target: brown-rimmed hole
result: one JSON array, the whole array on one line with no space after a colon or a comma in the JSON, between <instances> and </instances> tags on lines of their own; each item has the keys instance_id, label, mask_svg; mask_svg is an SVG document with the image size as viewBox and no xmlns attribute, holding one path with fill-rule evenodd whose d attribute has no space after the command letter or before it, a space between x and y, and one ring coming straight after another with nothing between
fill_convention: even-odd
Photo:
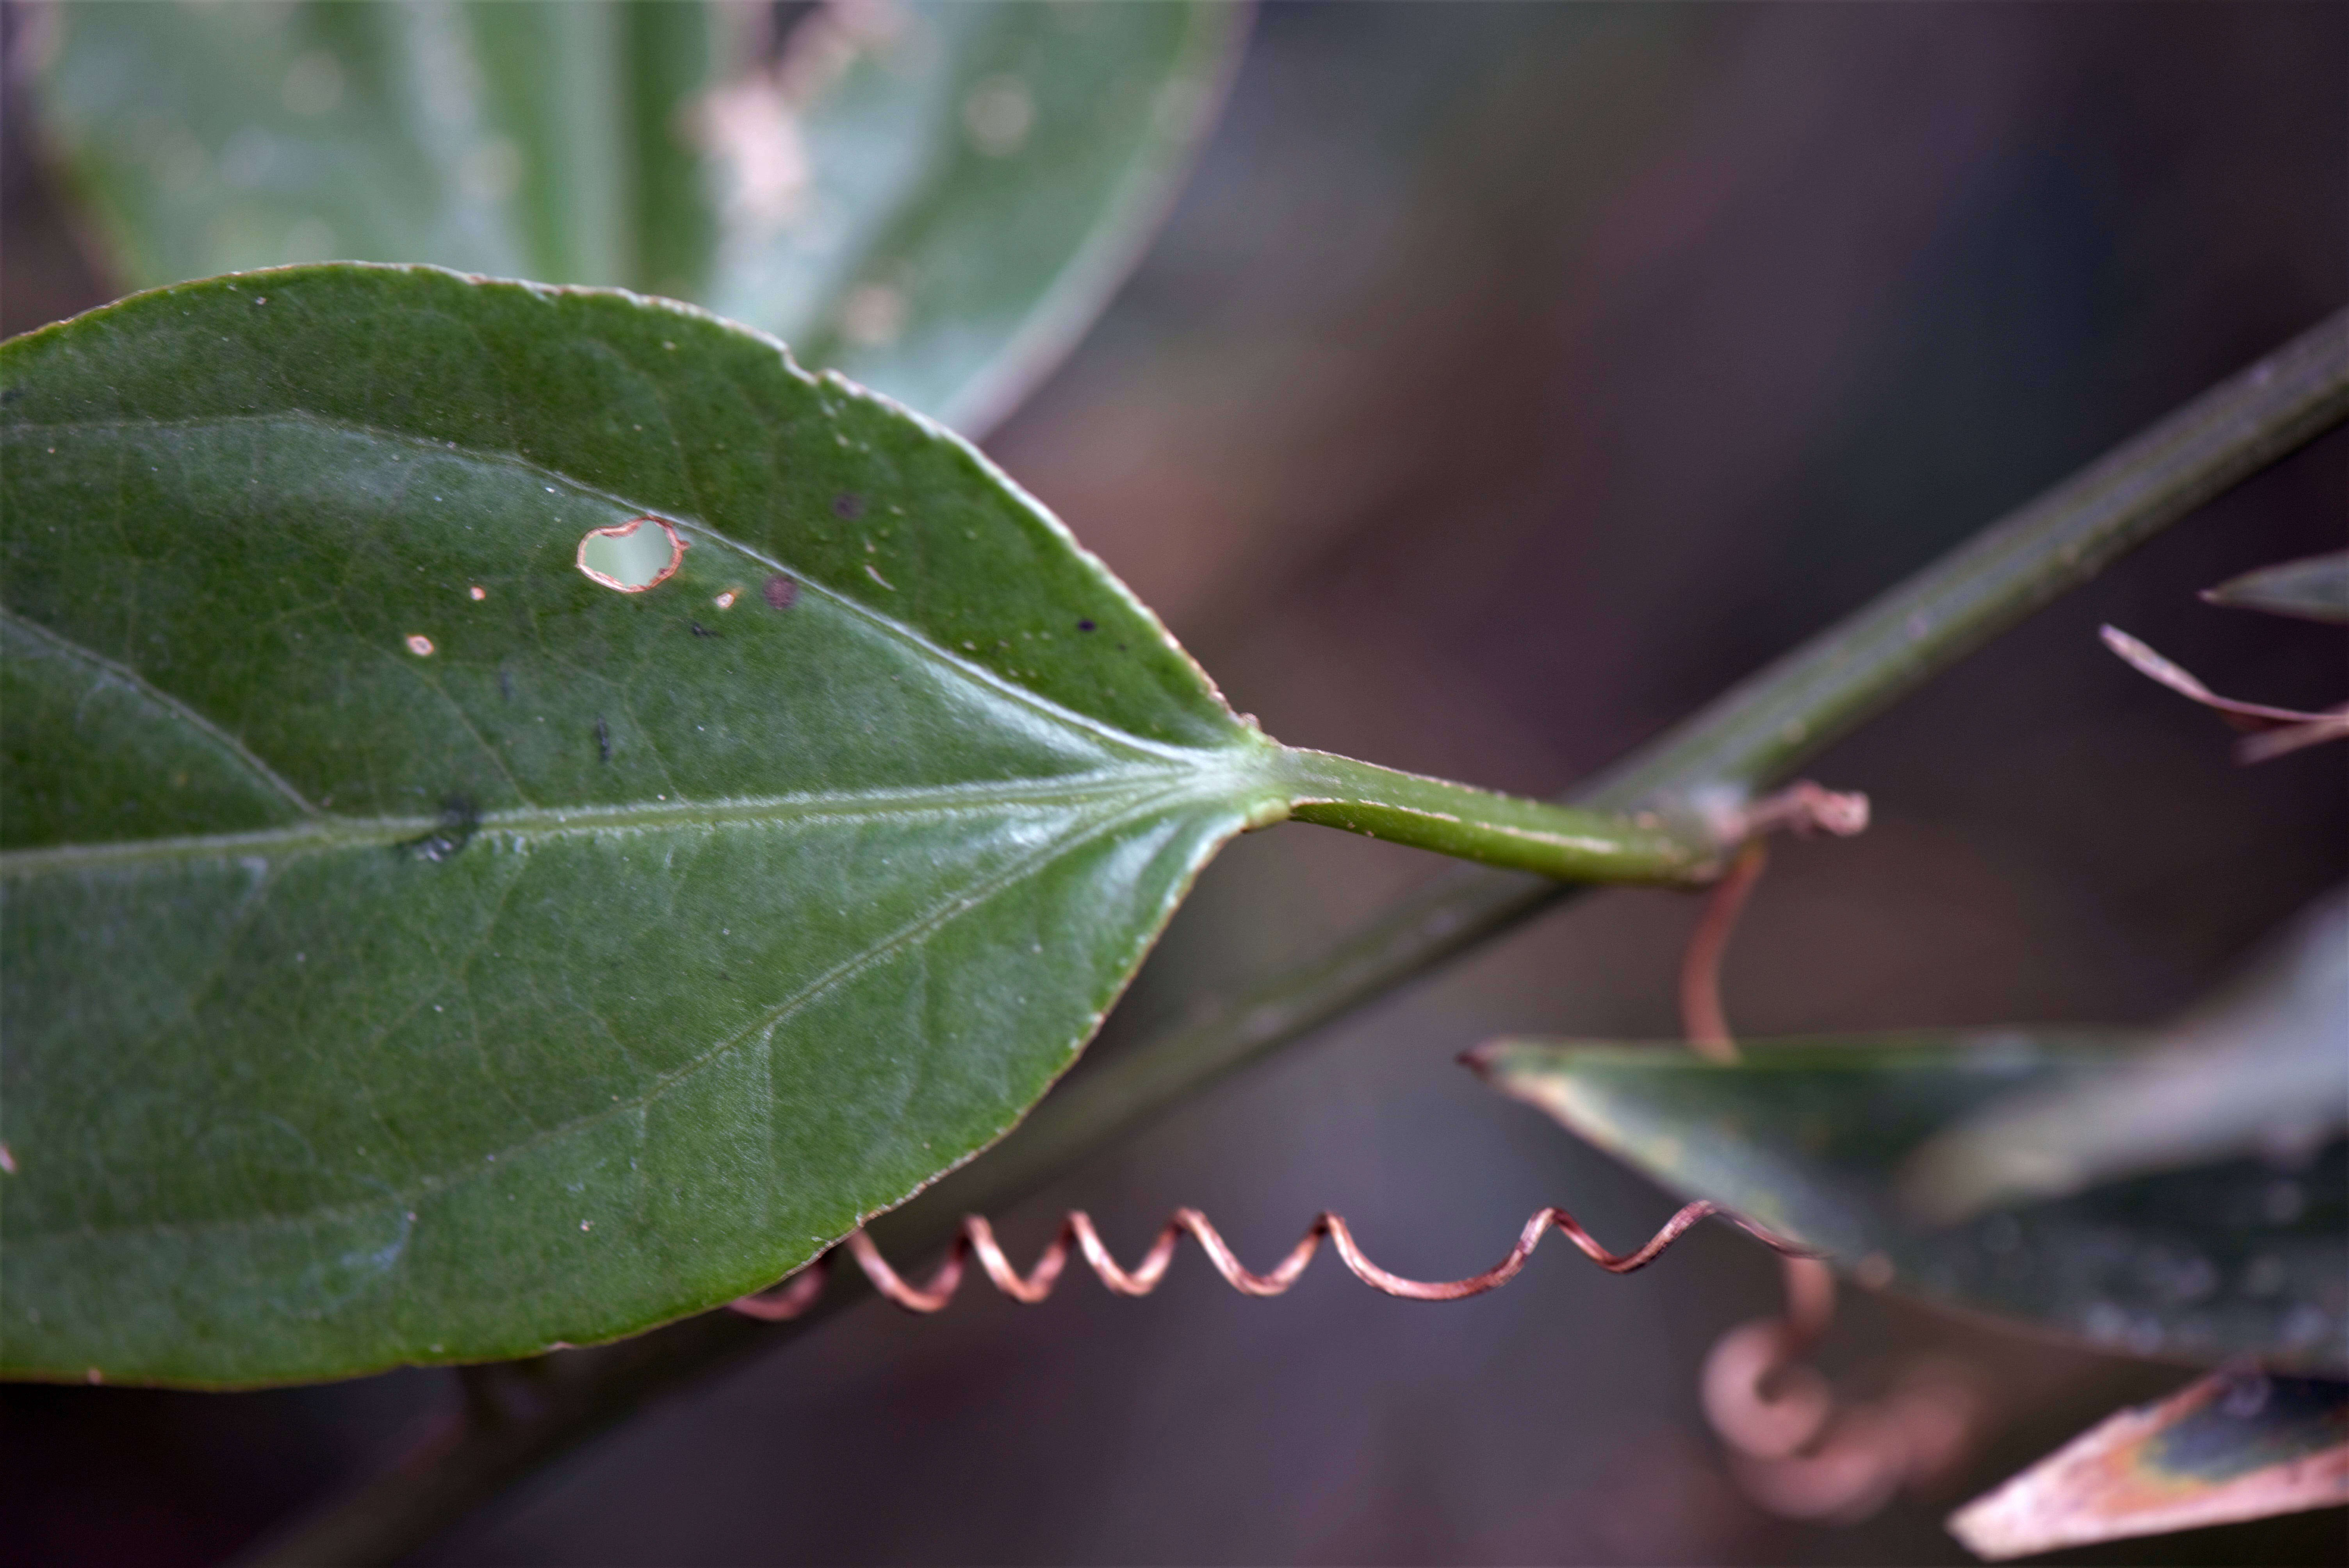
<instances>
[{"instance_id":1,"label":"brown-rimmed hole","mask_svg":"<svg viewBox=\"0 0 2349 1568\"><path fill-rule=\"evenodd\" d=\"M575 562L581 573L600 585L623 593L641 593L659 584L677 572L688 545L673 525L664 520L647 515L635 518L622 523L591 530L581 539ZM648 523L657 525L657 532L644 528Z\"/></svg>"}]
</instances>

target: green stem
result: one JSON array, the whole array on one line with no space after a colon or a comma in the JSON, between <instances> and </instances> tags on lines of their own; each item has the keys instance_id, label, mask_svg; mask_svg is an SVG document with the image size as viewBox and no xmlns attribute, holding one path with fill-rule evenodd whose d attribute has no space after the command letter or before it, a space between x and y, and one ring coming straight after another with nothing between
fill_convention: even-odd
<instances>
[{"instance_id":1,"label":"green stem","mask_svg":"<svg viewBox=\"0 0 2349 1568\"><path fill-rule=\"evenodd\" d=\"M1719 869L1721 844L1693 816L1668 820L1652 812L1631 818L1492 792L1314 750L1282 748L1278 763L1281 780L1290 792L1293 819L1383 839L1506 870L1524 871L1566 882L1685 884L1709 881Z\"/></svg>"},{"instance_id":2,"label":"green stem","mask_svg":"<svg viewBox=\"0 0 2349 1568\"><path fill-rule=\"evenodd\" d=\"M2349 311L2334 315L2183 407L1859 612L1768 666L1575 796L1578 805L1607 812L1746 795L1784 776L1877 710L2202 503L2349 418ZM903 1265L949 1240L962 1212L999 1211L1231 1070L1257 1059L1580 891L1519 872L1463 867L1437 879L1318 954L1257 986L1207 1017L1133 1046L1062 1085L1000 1146L872 1225L874 1239ZM543 1401L530 1417L471 1429L380 1476L277 1541L264 1563L383 1564L406 1554L516 1481L654 1399L752 1351L769 1349L865 1295L856 1271L839 1269L815 1311L771 1326L721 1310L601 1349L566 1354Z\"/></svg>"},{"instance_id":3,"label":"green stem","mask_svg":"<svg viewBox=\"0 0 2349 1568\"><path fill-rule=\"evenodd\" d=\"M2349 310L2333 315L2184 406L1837 624L1764 667L1575 796L1579 803L1610 809L1726 787L1749 793L1780 779L1878 711L2203 504L2349 418Z\"/></svg>"}]
</instances>

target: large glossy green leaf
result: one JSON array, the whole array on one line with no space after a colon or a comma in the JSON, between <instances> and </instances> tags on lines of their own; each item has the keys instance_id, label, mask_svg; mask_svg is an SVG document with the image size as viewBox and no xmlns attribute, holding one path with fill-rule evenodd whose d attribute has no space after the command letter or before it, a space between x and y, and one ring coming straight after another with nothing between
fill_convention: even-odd
<instances>
[{"instance_id":1,"label":"large glossy green leaf","mask_svg":"<svg viewBox=\"0 0 2349 1568\"><path fill-rule=\"evenodd\" d=\"M2335 1140L2290 1169L2246 1157L2099 1184L2061 1199L2015 1203L1954 1224L1920 1220L1897 1196L1903 1163L1932 1136L1999 1099L2094 1080L2129 1054L2116 1037L2046 1030L1742 1043L1739 1065L1708 1063L1680 1047L1506 1040L1479 1049L1470 1061L1490 1081L1676 1191L1713 1200L1829 1253L1868 1284L1890 1284L1948 1305L2006 1315L2116 1349L2205 1362L2254 1353L2279 1366L2338 1370L2349 1350L2349 1143Z\"/></svg>"},{"instance_id":2,"label":"large glossy green leaf","mask_svg":"<svg viewBox=\"0 0 2349 1568\"><path fill-rule=\"evenodd\" d=\"M1086 1039L1200 865L1230 833L1286 813L1269 755L1153 619L1050 519L961 442L842 382L801 376L771 342L683 310L406 269L264 273L147 295L5 349L5 1365L11 1372L227 1383L349 1372L412 1358L507 1356L621 1333L762 1284L1004 1131ZM641 594L599 587L574 564L584 535L643 514L671 521L687 547L676 575Z\"/></svg>"},{"instance_id":3,"label":"large glossy green leaf","mask_svg":"<svg viewBox=\"0 0 2349 1568\"><path fill-rule=\"evenodd\" d=\"M831 366L968 429L992 419L1073 340L1138 252L1207 126L1247 13L1217 0L1092 6L980 0L821 10L801 23L780 66L764 62L747 33L698 4L448 4L406 0L199 5L142 2L53 8L36 97L46 129L129 282L148 284L326 257L433 263L482 273L636 288L701 303L787 337L811 366Z\"/></svg>"},{"instance_id":4,"label":"large glossy green leaf","mask_svg":"<svg viewBox=\"0 0 2349 1568\"><path fill-rule=\"evenodd\" d=\"M961 440L838 377L802 375L773 340L663 301L469 279L433 269L343 265L265 272L159 291L0 346L0 1202L6 1244L0 1364L16 1373L221 1383L327 1376L409 1360L510 1356L634 1330L762 1285L1004 1132L1089 1037L1202 863L1235 831L1296 815L1555 874L1671 881L1706 874L1710 841L1278 747L1237 717L1153 617L1054 521Z\"/></svg>"}]
</instances>

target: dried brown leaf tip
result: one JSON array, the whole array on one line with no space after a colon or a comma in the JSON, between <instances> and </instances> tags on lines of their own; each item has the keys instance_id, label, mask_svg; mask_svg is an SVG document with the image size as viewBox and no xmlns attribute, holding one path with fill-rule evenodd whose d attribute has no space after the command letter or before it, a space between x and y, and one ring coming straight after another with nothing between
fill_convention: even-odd
<instances>
[{"instance_id":1,"label":"dried brown leaf tip","mask_svg":"<svg viewBox=\"0 0 2349 1568\"><path fill-rule=\"evenodd\" d=\"M1949 1528L1972 1553L1995 1561L2104 1541L2142 1536L2349 1503L2349 1386L2327 1379L2296 1378L2238 1367L2211 1374L2158 1404L2124 1409L1950 1517Z\"/></svg>"},{"instance_id":2,"label":"dried brown leaf tip","mask_svg":"<svg viewBox=\"0 0 2349 1568\"><path fill-rule=\"evenodd\" d=\"M627 594L645 592L669 579L681 564L688 543L671 522L645 514L617 524L590 530L580 540L575 561L580 572L599 585Z\"/></svg>"}]
</instances>

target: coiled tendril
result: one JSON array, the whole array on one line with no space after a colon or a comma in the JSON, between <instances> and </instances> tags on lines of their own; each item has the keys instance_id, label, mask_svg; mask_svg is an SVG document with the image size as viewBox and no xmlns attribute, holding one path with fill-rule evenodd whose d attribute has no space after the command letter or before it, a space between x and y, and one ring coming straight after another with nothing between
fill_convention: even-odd
<instances>
[{"instance_id":1,"label":"coiled tendril","mask_svg":"<svg viewBox=\"0 0 2349 1568\"><path fill-rule=\"evenodd\" d=\"M1129 1272L1113 1261L1084 1211L1069 1211L1053 1240L1024 1277L1011 1266L986 1217L966 1215L954 1243L926 1286L910 1284L889 1264L863 1229L850 1233L844 1244L877 1291L905 1310L926 1314L941 1310L954 1297L971 1255L999 1291L1024 1305L1046 1300L1066 1267L1072 1243L1105 1286L1122 1295L1147 1295L1164 1277L1183 1234L1190 1233L1225 1280L1243 1294L1265 1297L1285 1293L1307 1267L1326 1235L1351 1273L1385 1294L1414 1300L1443 1301L1478 1295L1506 1283L1520 1271L1546 1232L1554 1226L1602 1269L1620 1275L1646 1266L1700 1220L1719 1213L1785 1255L1802 1257L1812 1253L1707 1201L1695 1201L1677 1211L1645 1244L1628 1253L1610 1253L1563 1208L1545 1207L1527 1220L1511 1251L1489 1270L1456 1281L1425 1282L1403 1278L1381 1268L1365 1257L1342 1216L1323 1211L1288 1254L1267 1274L1248 1271L1203 1213L1187 1206L1174 1212L1138 1265ZM822 1294L830 1253L778 1285L730 1304L739 1312L766 1320L784 1320L802 1315Z\"/></svg>"}]
</instances>

